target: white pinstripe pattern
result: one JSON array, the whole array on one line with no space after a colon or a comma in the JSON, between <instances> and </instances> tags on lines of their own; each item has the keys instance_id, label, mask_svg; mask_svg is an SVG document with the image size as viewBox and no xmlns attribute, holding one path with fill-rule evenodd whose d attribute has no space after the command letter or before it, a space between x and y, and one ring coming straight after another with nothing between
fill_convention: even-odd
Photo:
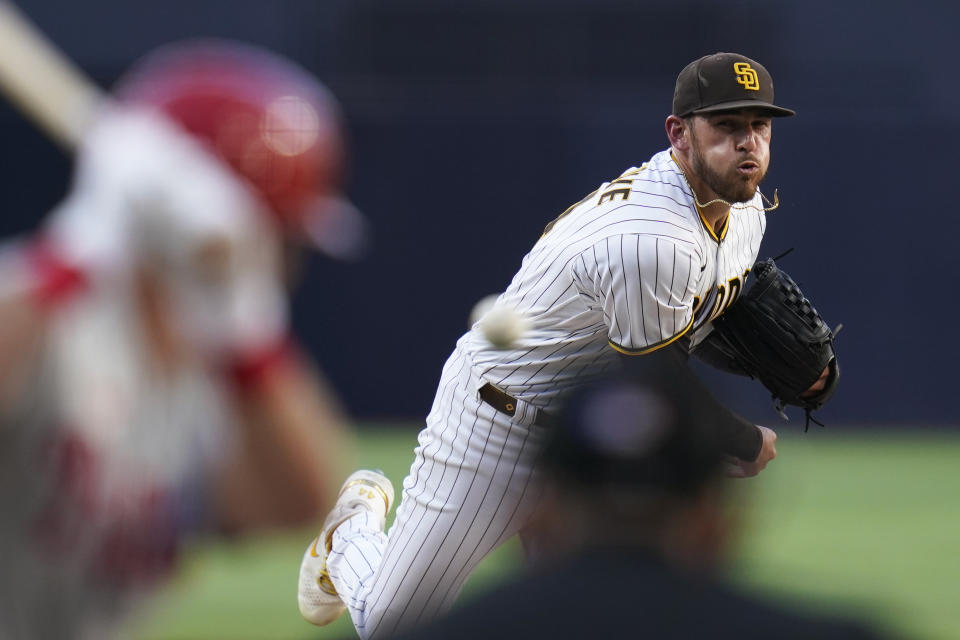
<instances>
[{"instance_id":1,"label":"white pinstripe pattern","mask_svg":"<svg viewBox=\"0 0 960 640\"><path fill-rule=\"evenodd\" d=\"M559 219L530 252L501 300L529 315L534 327L513 350L493 350L476 328L462 337L444 368L435 401L419 440L394 523L385 541L372 520L352 519L344 535L336 534L329 562L331 576L362 638L384 637L430 619L450 607L471 571L485 555L522 528L537 497L532 467L545 435L542 428L531 425L537 406L548 409L563 389L601 374L617 360L609 341L626 350L640 350L666 342L693 326L697 334L707 334L717 295L717 284L742 275L754 263L766 221L758 199L733 209L725 238L717 243L700 220L687 185L668 152L660 152L643 168L632 170L598 190ZM477 391L484 382L492 382L519 399L513 419L480 401ZM695 314L695 297L703 301Z\"/></svg>"},{"instance_id":2,"label":"white pinstripe pattern","mask_svg":"<svg viewBox=\"0 0 960 640\"><path fill-rule=\"evenodd\" d=\"M641 168L628 170L619 179L605 184L555 222L524 259L520 270L499 300L502 304L516 308L531 319L534 327L509 352L492 348L477 327L467 335L466 349L484 378L514 396L548 409L564 389L600 374L616 360L610 341L629 351L638 351L669 341L694 321L691 333L694 344L708 333L717 285L742 276L755 261L766 222L759 194L749 203L732 207L726 234L720 243L713 239L697 213L689 188L668 150L657 154ZM704 301L695 320L693 312L694 298Z\"/></svg>"},{"instance_id":3,"label":"white pinstripe pattern","mask_svg":"<svg viewBox=\"0 0 960 640\"><path fill-rule=\"evenodd\" d=\"M377 568L380 564L387 537L380 527L379 517L369 512L362 512L353 516L338 526L332 537L332 549L327 558L327 568L332 581L336 584L345 586L338 593L342 600L352 608L363 609L364 603L357 590L360 585L369 584Z\"/></svg>"},{"instance_id":4,"label":"white pinstripe pattern","mask_svg":"<svg viewBox=\"0 0 960 640\"><path fill-rule=\"evenodd\" d=\"M461 350L457 348L445 367L437 397L415 451L416 457L403 484L402 499L386 543L378 542L376 523L353 518L343 537L336 533L328 565L332 579L348 608L358 632L362 638L384 637L428 619L449 607L472 570L487 553L518 532L537 498L531 484L533 463L545 436L542 428L530 424L535 414L530 406L521 402L515 421L478 400L477 390L481 382ZM375 576L365 571L367 564L379 566Z\"/></svg>"}]
</instances>

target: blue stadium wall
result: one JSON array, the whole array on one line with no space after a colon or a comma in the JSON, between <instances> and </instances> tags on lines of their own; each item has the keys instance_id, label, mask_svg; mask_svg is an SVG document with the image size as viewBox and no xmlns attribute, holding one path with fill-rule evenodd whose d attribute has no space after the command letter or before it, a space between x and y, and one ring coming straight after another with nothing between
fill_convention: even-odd
<instances>
[{"instance_id":1,"label":"blue stadium wall","mask_svg":"<svg viewBox=\"0 0 960 640\"><path fill-rule=\"evenodd\" d=\"M43 2L18 3L80 66L107 87L137 56L170 39L208 35L248 40L283 52L318 74L343 102L351 141L349 193L375 223L375 251L361 264L344 265L311 256L294 300L296 331L359 419L421 418L429 408L442 365L477 298L504 288L545 223L595 187L667 146L663 129L676 73L689 61L711 51L734 50L760 60L773 73L779 102L796 109L799 117L775 123L772 171L764 187L778 188L782 206L771 214L761 257L796 249L784 263L830 322L845 324L838 345L843 371L841 388L820 419L839 424L959 424L954 403L957 346L952 322L960 315L957 199L960 96L953 45L960 12L956 3L787 0L776 2L501 0L281 0L253 2L222 0ZM67 188L70 161L5 102L0 107L1 236L31 230ZM756 421L778 424L765 393L755 384L708 375L719 392Z\"/></svg>"}]
</instances>

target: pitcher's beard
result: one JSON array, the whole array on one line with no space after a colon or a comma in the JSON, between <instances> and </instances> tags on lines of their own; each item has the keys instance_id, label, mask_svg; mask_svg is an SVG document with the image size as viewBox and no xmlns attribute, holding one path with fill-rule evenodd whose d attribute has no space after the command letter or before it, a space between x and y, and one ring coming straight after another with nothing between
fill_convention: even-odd
<instances>
[{"instance_id":1,"label":"pitcher's beard","mask_svg":"<svg viewBox=\"0 0 960 640\"><path fill-rule=\"evenodd\" d=\"M760 183L766 175L766 170L756 178L746 180L733 170L731 175L724 175L710 167L703 158L695 144L692 148L692 163L694 173L720 198L730 203L742 203L749 202L754 196Z\"/></svg>"}]
</instances>

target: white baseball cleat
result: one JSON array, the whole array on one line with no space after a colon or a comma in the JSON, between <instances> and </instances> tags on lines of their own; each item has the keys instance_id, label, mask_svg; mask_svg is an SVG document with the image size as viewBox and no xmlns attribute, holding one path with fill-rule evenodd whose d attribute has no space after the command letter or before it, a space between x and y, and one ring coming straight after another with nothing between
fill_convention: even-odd
<instances>
[{"instance_id":1,"label":"white baseball cleat","mask_svg":"<svg viewBox=\"0 0 960 640\"><path fill-rule=\"evenodd\" d=\"M301 564L298 591L298 602L301 615L312 624L322 626L330 623L339 617L346 607L340 598L327 570L326 561L332 545L332 536L337 527L352 516L365 511L379 515L381 529L385 524L386 516L394 502L394 489L388 478L378 471L368 470L358 470L349 476L341 487L337 501L325 520L320 533L306 550Z\"/></svg>"}]
</instances>

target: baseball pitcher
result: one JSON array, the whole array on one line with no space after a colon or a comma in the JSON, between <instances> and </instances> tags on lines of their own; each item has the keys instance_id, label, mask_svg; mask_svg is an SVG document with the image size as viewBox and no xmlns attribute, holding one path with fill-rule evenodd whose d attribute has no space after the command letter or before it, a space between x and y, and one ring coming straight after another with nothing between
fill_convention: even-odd
<instances>
[{"instance_id":1,"label":"baseball pitcher","mask_svg":"<svg viewBox=\"0 0 960 640\"><path fill-rule=\"evenodd\" d=\"M331 621L346 607L361 638L384 637L428 621L449 608L479 560L524 528L537 497L534 466L562 394L617 367L654 366L679 370L686 385L699 385L685 365L688 354L707 354L709 361L739 373L758 377L783 402L817 408L831 395L838 375L831 334L797 288L771 262L761 289L747 284L765 232L767 203L758 188L769 166L773 119L795 114L775 104L771 76L760 63L738 54L720 53L694 60L677 77L672 112L664 123L670 147L600 186L549 224L497 302L523 316L530 327L509 347L492 346L477 324L460 339L446 364L389 534L383 532L384 517L394 497L391 483L377 472L359 471L349 478L316 540L307 549L301 566L299 600L302 615L318 625ZM712 410L730 462L730 476L755 476L774 458L776 434L769 428L753 425L717 404ZM717 320L739 303L768 313L744 313L742 322L721 333ZM781 372L763 354L778 354L799 345ZM769 329L756 332L750 322Z\"/></svg>"}]
</instances>

